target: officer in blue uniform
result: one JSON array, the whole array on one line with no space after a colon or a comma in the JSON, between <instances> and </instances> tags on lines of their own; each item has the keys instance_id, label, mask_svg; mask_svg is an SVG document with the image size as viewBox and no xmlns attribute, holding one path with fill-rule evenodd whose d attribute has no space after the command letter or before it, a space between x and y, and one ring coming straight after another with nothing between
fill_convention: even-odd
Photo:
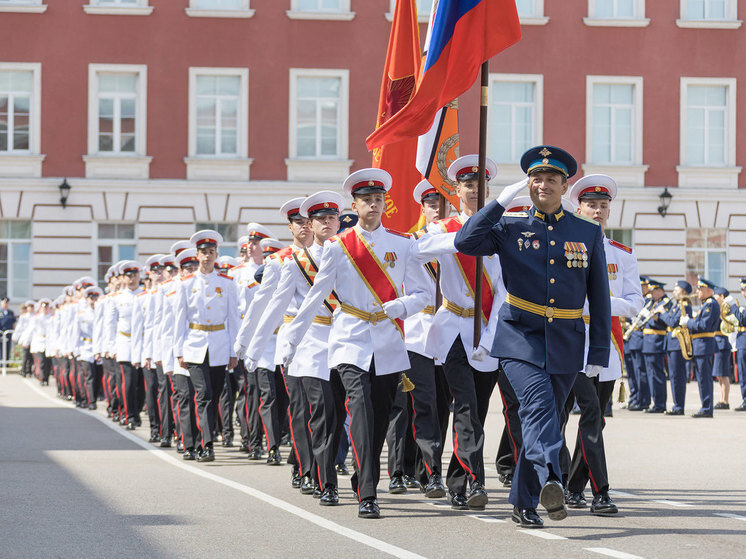
<instances>
[{"instance_id":1,"label":"officer in blue uniform","mask_svg":"<svg viewBox=\"0 0 746 559\"><path fill-rule=\"evenodd\" d=\"M729 340L729 336L718 328L715 337L716 350L714 354L712 376L719 381L721 396L719 402L714 405L712 409L718 409L722 410L729 409L730 378L732 358L732 347ZM723 304L727 297L730 297L730 293L726 288L718 286L714 290L714 297L720 306ZM721 313L721 318L723 317L723 313Z\"/></svg>"},{"instance_id":2,"label":"officer in blue uniform","mask_svg":"<svg viewBox=\"0 0 746 559\"><path fill-rule=\"evenodd\" d=\"M736 342L737 358L737 369L743 402L738 406L734 408L734 411L742 412L746 411L746 307L740 306L735 301L731 306L732 311L738 322ZM741 294L746 298L746 278L741 278L740 283Z\"/></svg>"},{"instance_id":3,"label":"officer in blue uniform","mask_svg":"<svg viewBox=\"0 0 746 559\"><path fill-rule=\"evenodd\" d=\"M695 318L681 317L679 324L688 328L692 336L693 357L701 402L701 409L692 416L696 418L708 417L713 418L713 382L712 378L713 356L716 350L715 334L718 330L720 322L719 304L713 297L715 284L700 276L698 280L696 293L701 305Z\"/></svg>"},{"instance_id":4,"label":"officer in blue uniform","mask_svg":"<svg viewBox=\"0 0 746 559\"><path fill-rule=\"evenodd\" d=\"M665 296L664 283L651 279L649 281L650 293L652 297L651 314L643 324L643 340L642 353L644 358L650 394L652 398L652 405L645 413L664 413L666 409L666 401L667 397L665 373L664 369L666 345L666 325L661 316L671 308L671 299Z\"/></svg>"},{"instance_id":5,"label":"officer in blue uniform","mask_svg":"<svg viewBox=\"0 0 746 559\"><path fill-rule=\"evenodd\" d=\"M692 307L687 298L692 292L692 286L687 281L679 280L673 291L674 302L665 313L661 314L661 318L667 324L666 348L668 359L668 367L673 405L672 410L666 411L666 415L684 415L687 374L687 369L685 360L679 340L673 333L674 328L678 327L683 313L687 318L692 318Z\"/></svg>"},{"instance_id":6,"label":"officer in blue uniform","mask_svg":"<svg viewBox=\"0 0 746 559\"><path fill-rule=\"evenodd\" d=\"M650 391L646 373L644 357L642 352L643 344L643 334L641 325L639 321L637 327L633 328L625 342L625 350L629 350L631 364L627 369L630 387L629 411L638 411L647 410L650 404ZM641 289L645 302L637 318L647 315L653 302L649 284L650 278L644 275L640 275Z\"/></svg>"},{"instance_id":7,"label":"officer in blue uniform","mask_svg":"<svg viewBox=\"0 0 746 559\"><path fill-rule=\"evenodd\" d=\"M595 221L562 211L561 198L568 188L567 179L575 174L578 165L570 154L554 146L538 146L527 151L521 158L521 166L529 177L528 187L533 206L526 212L505 212L505 207L523 186L521 182L505 188L498 198L469 219L455 236L455 246L461 253L477 256L499 254L508 295L500 310L491 355L498 358L519 400L523 440L509 499L514 506L512 520L524 528L538 528L544 525L535 509L540 502L552 520L563 520L567 515L561 478L560 452L563 444L560 428L561 411L578 372L583 370L585 335L583 308L587 296L590 317L588 358L585 373L590 377L597 376L609 360L611 332L610 298L606 261L600 226Z\"/></svg>"}]
</instances>

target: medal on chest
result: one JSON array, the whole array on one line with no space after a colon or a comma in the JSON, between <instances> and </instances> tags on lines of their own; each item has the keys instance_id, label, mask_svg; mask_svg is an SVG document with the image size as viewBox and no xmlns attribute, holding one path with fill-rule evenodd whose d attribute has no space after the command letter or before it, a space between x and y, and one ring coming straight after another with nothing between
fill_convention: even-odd
<instances>
[{"instance_id":1,"label":"medal on chest","mask_svg":"<svg viewBox=\"0 0 746 559\"><path fill-rule=\"evenodd\" d=\"M519 234L521 235L517 240L519 251L526 249L527 250L533 246L534 250L538 250L540 248L540 244L538 240L531 241L531 237L532 237L536 234L530 231L526 231Z\"/></svg>"},{"instance_id":2,"label":"medal on chest","mask_svg":"<svg viewBox=\"0 0 746 559\"><path fill-rule=\"evenodd\" d=\"M396 263L397 257L396 253L394 252L386 252L384 258L385 265L386 265L391 268L394 268Z\"/></svg>"},{"instance_id":3,"label":"medal on chest","mask_svg":"<svg viewBox=\"0 0 746 559\"><path fill-rule=\"evenodd\" d=\"M617 279L618 266L616 263L608 263L607 267L608 269L608 273L609 281L612 281Z\"/></svg>"},{"instance_id":4,"label":"medal on chest","mask_svg":"<svg viewBox=\"0 0 746 559\"><path fill-rule=\"evenodd\" d=\"M588 260L587 249L584 243L578 242L565 241L564 246L564 250L568 268L588 268Z\"/></svg>"}]
</instances>

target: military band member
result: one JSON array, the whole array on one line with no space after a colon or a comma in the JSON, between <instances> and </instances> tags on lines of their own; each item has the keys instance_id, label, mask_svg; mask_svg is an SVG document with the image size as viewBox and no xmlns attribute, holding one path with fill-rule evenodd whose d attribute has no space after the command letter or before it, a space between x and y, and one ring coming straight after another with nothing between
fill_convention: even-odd
<instances>
[{"instance_id":1,"label":"military band member","mask_svg":"<svg viewBox=\"0 0 746 559\"><path fill-rule=\"evenodd\" d=\"M500 309L491 355L499 358L521 404L519 411L523 429L523 444L509 498L514 507L512 519L523 527L540 528L544 523L535 511L540 502L553 520L562 520L567 516L561 479L560 452L563 444L560 423L561 409L584 362L585 330L582 318L584 304L587 297L589 314L589 345L585 374L595 378L609 362L610 340L610 296L602 232L597 222L562 211L561 199L567 188L567 179L575 174L578 165L569 153L552 146L538 146L527 151L521 159L521 166L529 178L529 193L534 205L529 211L504 215L504 209L525 183L521 182L505 188L498 198L469 219L456 235L455 246L462 253L477 256L499 255L507 291L506 302Z\"/></svg>"},{"instance_id":2,"label":"military band member","mask_svg":"<svg viewBox=\"0 0 746 559\"><path fill-rule=\"evenodd\" d=\"M189 370L191 381L195 391L196 415L202 441L202 449L197 459L204 462L214 461L213 436L217 422L218 402L224 380L225 366L232 370L237 362L232 342L238 330L238 309L237 292L233 279L214 270L214 263L218 256L218 248L223 239L217 231L203 230L193 234L189 241L196 247L199 269L179 282L174 305L175 313L174 352L180 366Z\"/></svg>"},{"instance_id":3,"label":"military band member","mask_svg":"<svg viewBox=\"0 0 746 559\"><path fill-rule=\"evenodd\" d=\"M632 366L628 368L628 377L630 388L628 411L646 411L650 405L650 387L646 371L644 356L642 352L644 337L641 321L637 321L637 325L631 331L625 345L630 351ZM636 318L648 317L650 308L653 302L648 276L640 275L640 281L641 291L645 302L640 312ZM634 318L630 328L635 324Z\"/></svg>"},{"instance_id":4,"label":"military band member","mask_svg":"<svg viewBox=\"0 0 746 559\"><path fill-rule=\"evenodd\" d=\"M639 284L639 276L637 260L632 249L605 236L606 226L611 213L611 205L617 194L618 189L615 180L606 175L596 174L583 177L574 184L569 194L570 201L578 206L579 215L598 222L604 235L603 244L606 258L611 310L611 349L608 364L596 378L589 378L582 371L577 375L565 408L565 421L574 399L581 408L575 447L568 473L566 504L571 508L585 508L586 502L583 492L586 485L590 482L593 498L590 513L600 515L616 514L619 510L608 494L609 485L603 436L604 421L603 413L610 401L616 380L622 377L624 362L621 317L633 318L640 310L644 302Z\"/></svg>"},{"instance_id":5,"label":"military band member","mask_svg":"<svg viewBox=\"0 0 746 559\"><path fill-rule=\"evenodd\" d=\"M716 350L715 335L719 328L720 320L719 304L713 297L715 285L701 276L698 278L696 295L700 302L700 308L694 318L681 317L679 324L688 328L691 333L693 350L693 358L701 402L701 409L692 416L696 418L713 417L713 381L712 377L713 363L713 356Z\"/></svg>"},{"instance_id":6,"label":"military band member","mask_svg":"<svg viewBox=\"0 0 746 559\"><path fill-rule=\"evenodd\" d=\"M719 328L715 335L716 349L713 360L713 378L718 380L720 387L720 401L713 406L713 409L730 409L729 402L730 384L730 380L732 357L732 347L730 343L728 335ZM730 293L726 288L718 286L714 288L714 293L713 297L721 306Z\"/></svg>"},{"instance_id":7,"label":"military band member","mask_svg":"<svg viewBox=\"0 0 746 559\"><path fill-rule=\"evenodd\" d=\"M746 411L746 307L739 305L737 301L731 297L731 301L727 301L731 308L734 315L738 321L736 343L737 357L737 369L741 391L742 403L733 410L740 412ZM740 278L740 288L742 296L746 297L746 278Z\"/></svg>"},{"instance_id":8,"label":"military band member","mask_svg":"<svg viewBox=\"0 0 746 559\"><path fill-rule=\"evenodd\" d=\"M650 279L649 284L652 301L648 318L642 323L643 329L643 345L642 350L652 403L652 407L644 411L648 413L664 413L666 409L666 401L667 397L665 373L664 369L666 344L666 324L662 319L662 315L669 310L672 304L669 298L665 296L664 283Z\"/></svg>"},{"instance_id":9,"label":"military band member","mask_svg":"<svg viewBox=\"0 0 746 559\"><path fill-rule=\"evenodd\" d=\"M692 318L692 308L687 297L692 293L692 286L686 280L679 280L675 286L672 294L675 301L670 307L668 311L660 316L667 325L667 332L666 347L668 359L668 368L673 405L671 409L666 411L666 415L684 415L687 377L686 361L682 352L686 349L681 347L679 338L673 335L673 330L678 327L682 316Z\"/></svg>"},{"instance_id":10,"label":"military band member","mask_svg":"<svg viewBox=\"0 0 746 559\"><path fill-rule=\"evenodd\" d=\"M364 169L349 175L343 186L345 193L353 198L352 209L358 213L359 223L325 245L314 284L285 335L287 345L283 349L283 362L289 364L315 316L320 314L326 298L334 291L341 305L335 314L329 338L328 366L338 370L347 395L347 408L351 416L350 433L356 471L350 481L359 499L358 517L377 518L381 515L375 493L380 473L380 456L385 438L391 404L402 372L410 368L401 320L423 309L428 301L424 267L409 260L413 240L409 236L383 228L380 221L385 207L385 194L391 187L392 177L382 169Z\"/></svg>"}]
</instances>

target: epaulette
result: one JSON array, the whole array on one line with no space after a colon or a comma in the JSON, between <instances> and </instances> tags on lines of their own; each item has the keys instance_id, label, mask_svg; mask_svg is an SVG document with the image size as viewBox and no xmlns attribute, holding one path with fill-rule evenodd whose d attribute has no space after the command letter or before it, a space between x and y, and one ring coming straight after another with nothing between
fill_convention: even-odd
<instances>
[{"instance_id":1,"label":"epaulette","mask_svg":"<svg viewBox=\"0 0 746 559\"><path fill-rule=\"evenodd\" d=\"M190 274L181 278L181 281L183 281L191 278L194 277L194 273Z\"/></svg>"},{"instance_id":2,"label":"epaulette","mask_svg":"<svg viewBox=\"0 0 746 559\"><path fill-rule=\"evenodd\" d=\"M526 212L504 212L501 217L528 217L529 214Z\"/></svg>"},{"instance_id":3,"label":"epaulette","mask_svg":"<svg viewBox=\"0 0 746 559\"><path fill-rule=\"evenodd\" d=\"M387 228L383 227L387 232L407 239L411 238L411 234L402 232Z\"/></svg>"},{"instance_id":4,"label":"epaulette","mask_svg":"<svg viewBox=\"0 0 746 559\"><path fill-rule=\"evenodd\" d=\"M235 269L233 270L241 268L245 266L245 263L242 263L232 268Z\"/></svg>"},{"instance_id":5,"label":"epaulette","mask_svg":"<svg viewBox=\"0 0 746 559\"><path fill-rule=\"evenodd\" d=\"M609 240L609 244L628 253L632 254L632 248L628 247L625 245L614 240Z\"/></svg>"},{"instance_id":6,"label":"epaulette","mask_svg":"<svg viewBox=\"0 0 746 559\"><path fill-rule=\"evenodd\" d=\"M173 278L171 278L161 283L161 285L165 285L173 281Z\"/></svg>"},{"instance_id":7,"label":"epaulette","mask_svg":"<svg viewBox=\"0 0 746 559\"><path fill-rule=\"evenodd\" d=\"M164 296L169 297L173 295L176 294L176 290L172 291L171 292L166 294L166 295Z\"/></svg>"},{"instance_id":8,"label":"epaulette","mask_svg":"<svg viewBox=\"0 0 746 559\"><path fill-rule=\"evenodd\" d=\"M601 225L596 221L594 220L581 215L576 213L572 213L571 215L576 216L574 217L584 220L597 226Z\"/></svg>"},{"instance_id":9,"label":"epaulette","mask_svg":"<svg viewBox=\"0 0 746 559\"><path fill-rule=\"evenodd\" d=\"M257 286L260 285L258 282L254 281L246 286L247 289L252 289Z\"/></svg>"},{"instance_id":10,"label":"epaulette","mask_svg":"<svg viewBox=\"0 0 746 559\"><path fill-rule=\"evenodd\" d=\"M144 291L136 295L136 297L141 297L149 293L146 291Z\"/></svg>"},{"instance_id":11,"label":"epaulette","mask_svg":"<svg viewBox=\"0 0 746 559\"><path fill-rule=\"evenodd\" d=\"M234 280L234 278L225 274L221 273L218 273L218 276L228 279L232 281Z\"/></svg>"}]
</instances>

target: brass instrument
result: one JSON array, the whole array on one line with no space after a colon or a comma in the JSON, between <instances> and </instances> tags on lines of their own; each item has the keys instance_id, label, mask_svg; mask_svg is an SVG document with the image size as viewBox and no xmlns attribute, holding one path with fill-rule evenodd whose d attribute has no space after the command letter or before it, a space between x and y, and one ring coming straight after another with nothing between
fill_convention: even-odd
<instances>
[{"instance_id":1,"label":"brass instrument","mask_svg":"<svg viewBox=\"0 0 746 559\"><path fill-rule=\"evenodd\" d=\"M645 321L650 318L651 314L647 308L645 305L638 313L632 321L625 331L623 335L623 339L625 342L629 340L632 333L634 331Z\"/></svg>"},{"instance_id":2,"label":"brass instrument","mask_svg":"<svg viewBox=\"0 0 746 559\"><path fill-rule=\"evenodd\" d=\"M676 337L680 344L680 349L685 360L691 360L693 356L692 339L691 334L688 328L683 326L678 326L672 329L672 336ZM682 317L687 315L686 313L684 300L680 300L678 303L681 314Z\"/></svg>"},{"instance_id":3,"label":"brass instrument","mask_svg":"<svg viewBox=\"0 0 746 559\"><path fill-rule=\"evenodd\" d=\"M720 318L721 316L720 330L723 334L728 335L736 331L739 325L738 320L731 312L731 309L729 303L722 302L720 309Z\"/></svg>"}]
</instances>

